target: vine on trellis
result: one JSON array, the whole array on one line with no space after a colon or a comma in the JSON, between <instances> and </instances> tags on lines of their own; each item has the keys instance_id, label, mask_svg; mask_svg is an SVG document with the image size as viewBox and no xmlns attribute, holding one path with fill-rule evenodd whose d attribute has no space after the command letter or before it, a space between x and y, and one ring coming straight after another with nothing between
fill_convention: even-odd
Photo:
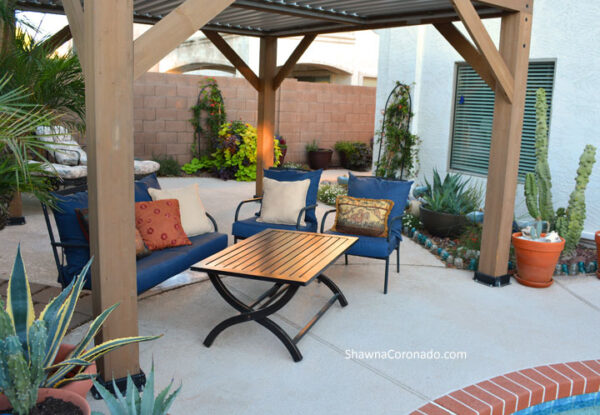
<instances>
[{"instance_id":1,"label":"vine on trellis","mask_svg":"<svg viewBox=\"0 0 600 415\"><path fill-rule=\"evenodd\" d=\"M376 170L376 176L394 179L404 179L416 176L419 165L418 154L420 138L410 132L410 123L413 115L411 103L410 86L401 83L396 80L396 85L388 97L383 114L382 126L378 140L379 147L378 158L375 166Z\"/></svg>"},{"instance_id":2,"label":"vine on trellis","mask_svg":"<svg viewBox=\"0 0 600 415\"><path fill-rule=\"evenodd\" d=\"M189 120L194 128L194 141L191 148L192 157L201 157L203 153L201 149L201 142L204 137L207 141L207 147L204 154L210 154L216 150L217 146L218 137L220 126L226 122L225 104L220 90L216 81L214 78L206 78L200 84L201 88L195 105L190 108L194 116Z\"/></svg>"}]
</instances>

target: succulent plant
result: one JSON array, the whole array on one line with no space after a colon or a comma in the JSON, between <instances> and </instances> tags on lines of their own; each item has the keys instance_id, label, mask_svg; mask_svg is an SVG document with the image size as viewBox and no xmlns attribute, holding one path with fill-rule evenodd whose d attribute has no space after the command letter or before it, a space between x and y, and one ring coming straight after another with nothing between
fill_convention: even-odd
<instances>
[{"instance_id":1,"label":"succulent plant","mask_svg":"<svg viewBox=\"0 0 600 415\"><path fill-rule=\"evenodd\" d=\"M432 184L425 180L427 189L422 197L427 208L433 211L447 213L457 215L464 215L476 210L480 207L482 195L481 189L476 186L470 186L470 179L464 179L460 174L447 174L442 182L438 171L434 168Z\"/></svg>"},{"instance_id":2,"label":"succulent plant","mask_svg":"<svg viewBox=\"0 0 600 415\"><path fill-rule=\"evenodd\" d=\"M88 379L92 376L80 373L98 358L117 348L128 344L152 340L161 336L146 336L130 337L110 340L86 350L106 319L118 305L113 305L98 316L91 324L87 332L71 353L62 362L55 364L56 356L70 323L89 268L92 261L91 259L78 276L56 298L52 299L36 319L28 280L19 248L8 286L6 309L0 301L0 391L6 395L17 414L27 414L36 403L38 388L59 387L67 382Z\"/></svg>"},{"instance_id":3,"label":"succulent plant","mask_svg":"<svg viewBox=\"0 0 600 415\"><path fill-rule=\"evenodd\" d=\"M128 375L125 396L121 393L113 380L113 386L116 397L100 384L94 381L94 386L104 400L109 410L111 415L166 415L174 400L181 390L181 386L171 394L169 393L173 383L172 381L168 387L164 389L155 397L154 394L154 365L153 365L142 394L140 393L133 383L131 376ZM93 415L103 415L98 412L94 412Z\"/></svg>"}]
</instances>

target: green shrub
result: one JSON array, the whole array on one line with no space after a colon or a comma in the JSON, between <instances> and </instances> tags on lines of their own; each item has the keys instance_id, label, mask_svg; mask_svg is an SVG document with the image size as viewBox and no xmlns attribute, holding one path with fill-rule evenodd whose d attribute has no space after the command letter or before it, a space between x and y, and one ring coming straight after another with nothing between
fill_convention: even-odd
<instances>
[{"instance_id":1,"label":"green shrub","mask_svg":"<svg viewBox=\"0 0 600 415\"><path fill-rule=\"evenodd\" d=\"M463 215L479 209L482 199L482 191L480 187L470 186L470 178L465 179L459 174L447 174L442 182L438 172L434 168L432 184L426 181L427 190L423 196L425 203L425 207L433 211L447 213L457 215Z\"/></svg>"},{"instance_id":2,"label":"green shrub","mask_svg":"<svg viewBox=\"0 0 600 415\"><path fill-rule=\"evenodd\" d=\"M181 168L176 160L172 156L164 155L165 156L160 155L158 156L154 155L152 159L160 165L157 175L163 177L177 177L181 175Z\"/></svg>"},{"instance_id":3,"label":"green shrub","mask_svg":"<svg viewBox=\"0 0 600 415\"><path fill-rule=\"evenodd\" d=\"M335 205L338 196L347 195L347 187L336 183L323 183L319 186L318 193L318 200L328 205Z\"/></svg>"},{"instance_id":4,"label":"green shrub","mask_svg":"<svg viewBox=\"0 0 600 415\"><path fill-rule=\"evenodd\" d=\"M319 151L319 147L316 140L312 140L314 141L311 143L306 144L305 148L307 152Z\"/></svg>"},{"instance_id":5,"label":"green shrub","mask_svg":"<svg viewBox=\"0 0 600 415\"><path fill-rule=\"evenodd\" d=\"M345 168L352 170L356 170L363 171L371 169L372 159L372 150L368 144L360 142L354 142L340 141L335 144L335 149L340 155L344 154L345 162L341 164Z\"/></svg>"}]
</instances>

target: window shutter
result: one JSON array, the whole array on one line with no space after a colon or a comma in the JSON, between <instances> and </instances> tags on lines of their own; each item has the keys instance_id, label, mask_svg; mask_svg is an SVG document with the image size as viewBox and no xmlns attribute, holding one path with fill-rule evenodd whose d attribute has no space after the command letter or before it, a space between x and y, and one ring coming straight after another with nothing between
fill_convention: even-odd
<instances>
[{"instance_id":1,"label":"window shutter","mask_svg":"<svg viewBox=\"0 0 600 415\"><path fill-rule=\"evenodd\" d=\"M471 173L487 175L493 119L495 94L471 67L465 63L457 64L450 164L450 169ZM528 77L519 169L519 177L523 179L527 172L533 172L535 165L535 130L536 126L535 111L536 90L543 87L546 91L548 104L548 119L551 113L555 65L555 61L530 61Z\"/></svg>"}]
</instances>

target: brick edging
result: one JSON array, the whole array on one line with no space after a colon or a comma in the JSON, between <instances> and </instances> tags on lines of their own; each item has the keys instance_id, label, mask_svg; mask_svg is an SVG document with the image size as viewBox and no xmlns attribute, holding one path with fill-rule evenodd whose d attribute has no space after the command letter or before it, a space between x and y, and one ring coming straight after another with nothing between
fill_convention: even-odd
<instances>
[{"instance_id":1,"label":"brick edging","mask_svg":"<svg viewBox=\"0 0 600 415\"><path fill-rule=\"evenodd\" d=\"M513 372L484 381L450 393L435 400L410 413L410 415L509 415L521 410L541 403L576 395L600 392L600 360L588 360L586 361L545 365Z\"/></svg>"}]
</instances>

